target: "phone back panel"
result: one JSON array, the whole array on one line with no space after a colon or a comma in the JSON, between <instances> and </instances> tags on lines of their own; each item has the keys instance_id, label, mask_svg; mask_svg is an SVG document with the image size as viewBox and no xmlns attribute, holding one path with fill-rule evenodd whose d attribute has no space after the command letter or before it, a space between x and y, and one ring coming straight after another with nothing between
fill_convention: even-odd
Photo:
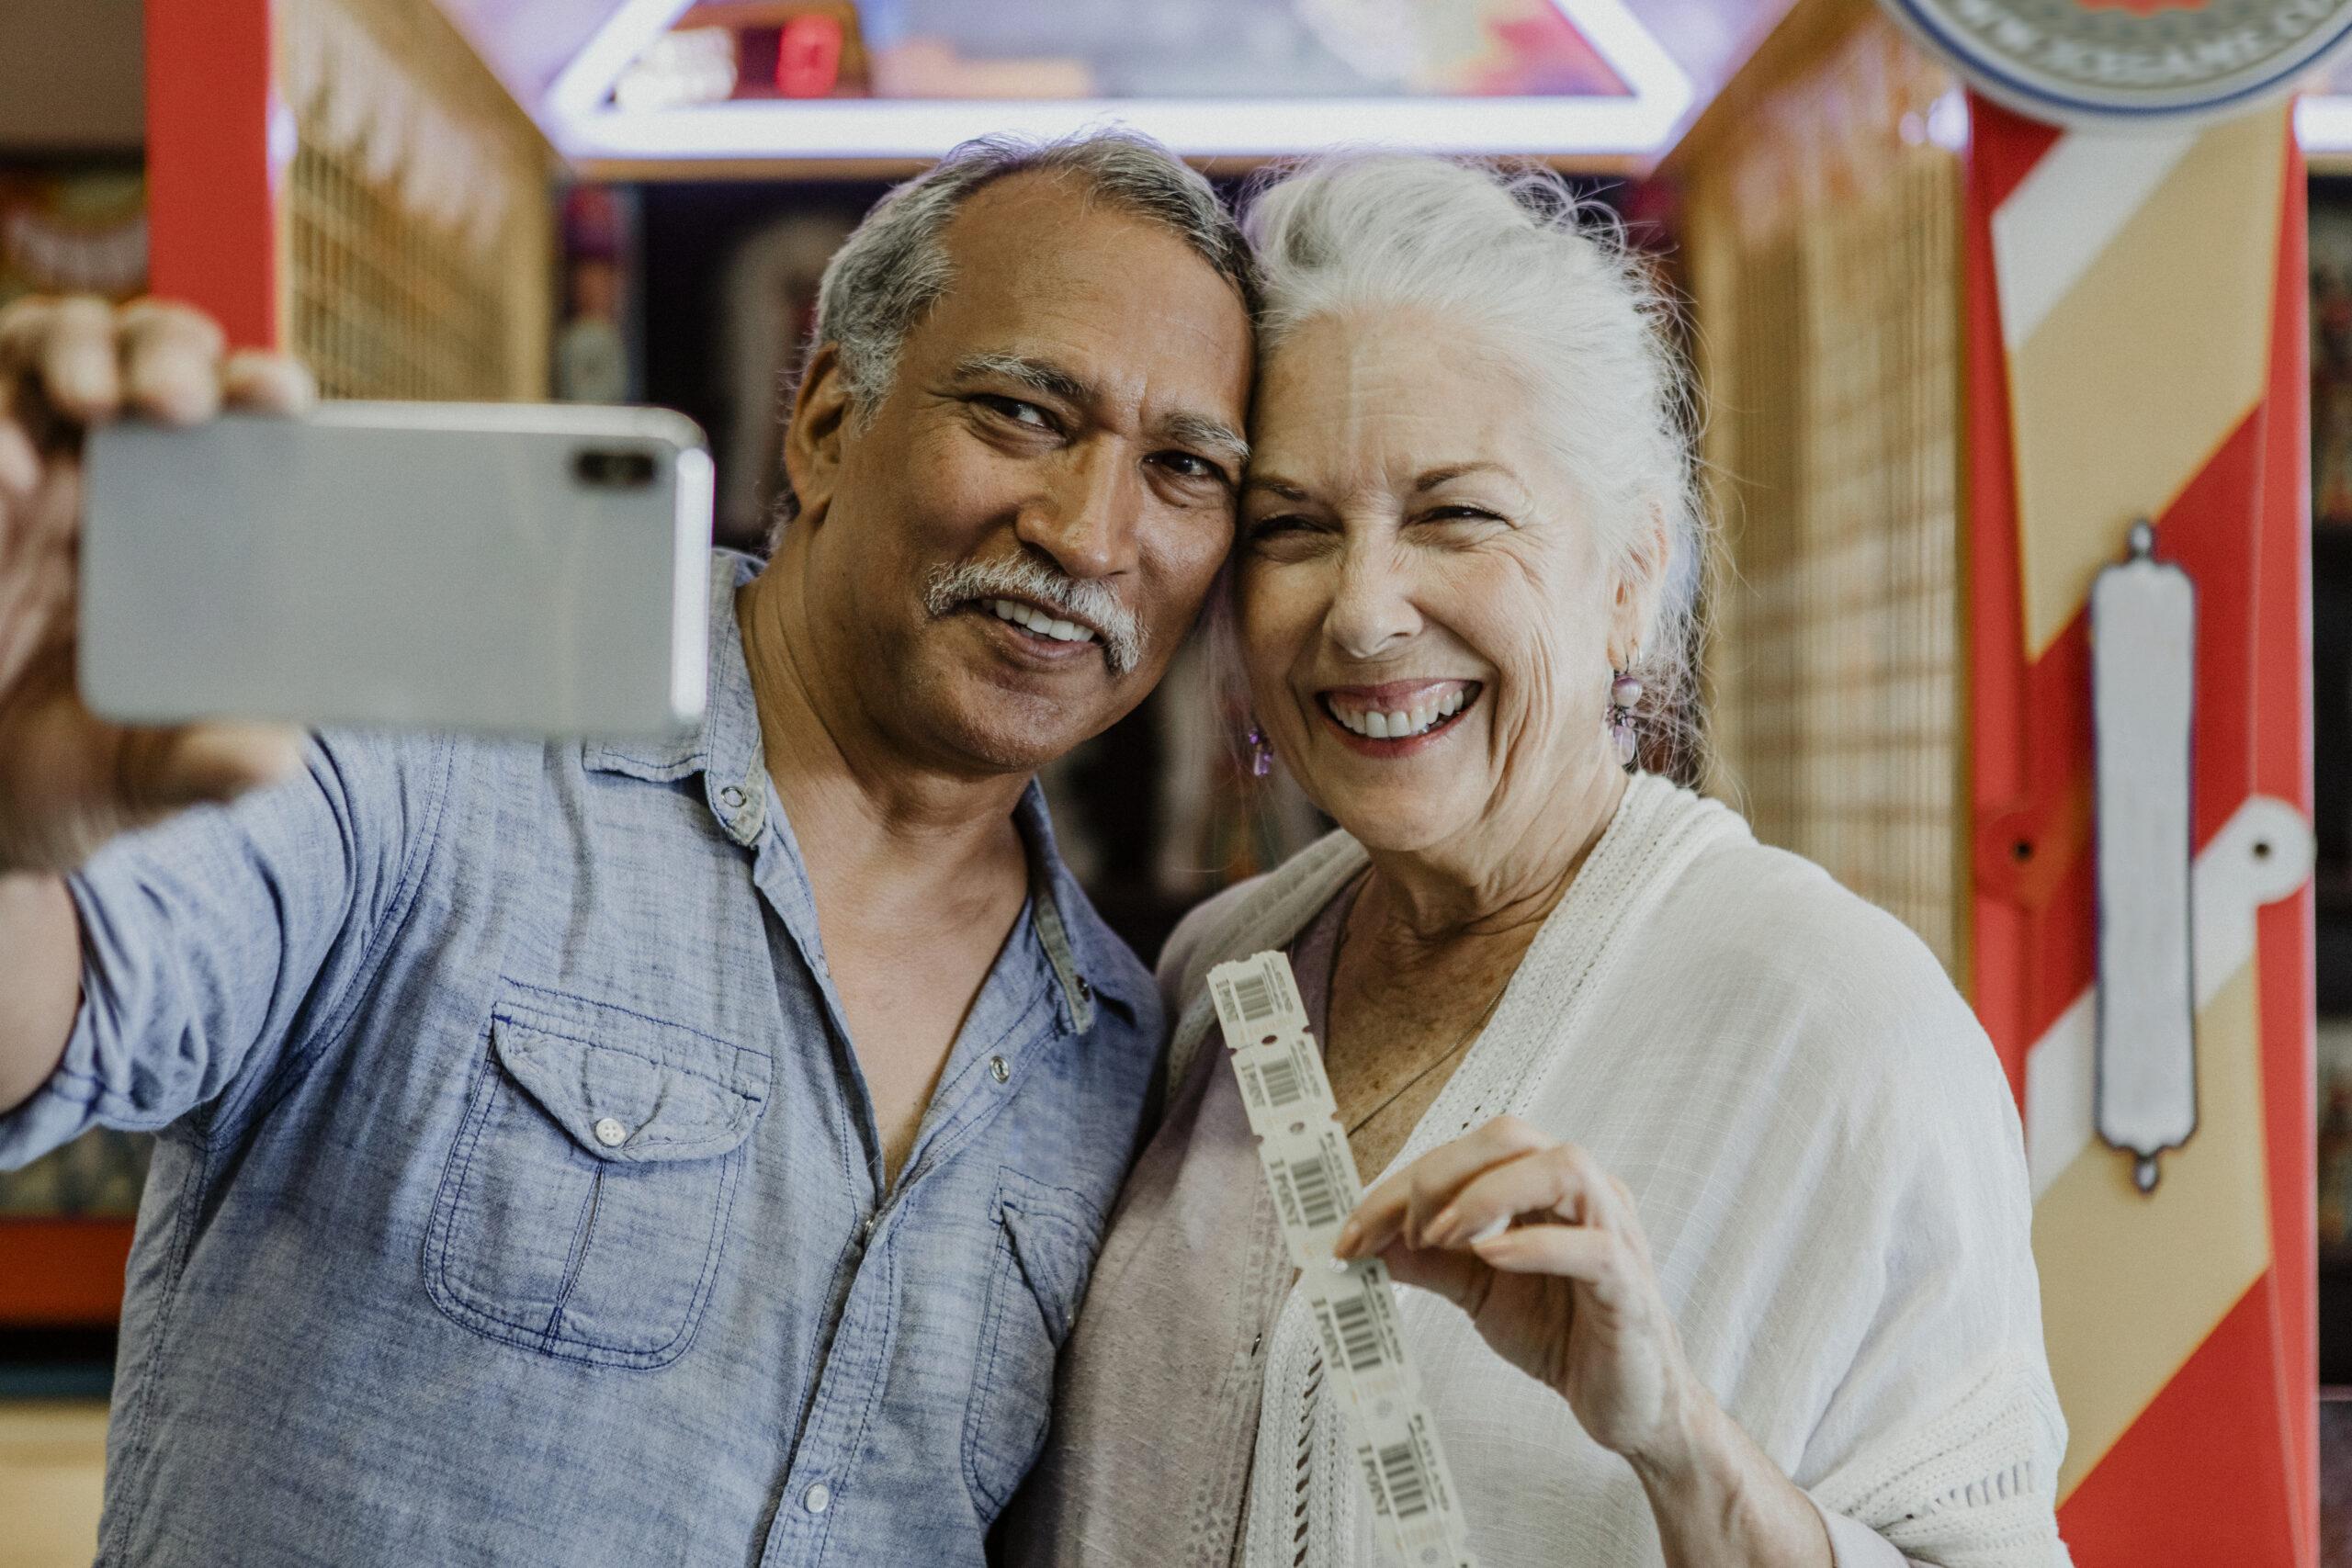
<instances>
[{"instance_id":1,"label":"phone back panel","mask_svg":"<svg viewBox=\"0 0 2352 1568\"><path fill-rule=\"evenodd\" d=\"M673 732L699 719L706 680L711 463L692 422L662 411L548 406L333 402L300 419L231 415L190 430L125 421L93 432L88 449L79 650L84 700L99 715L134 724L237 716L323 725L393 725L610 738ZM582 477L582 453L627 457L635 472L619 484Z\"/></svg>"}]
</instances>

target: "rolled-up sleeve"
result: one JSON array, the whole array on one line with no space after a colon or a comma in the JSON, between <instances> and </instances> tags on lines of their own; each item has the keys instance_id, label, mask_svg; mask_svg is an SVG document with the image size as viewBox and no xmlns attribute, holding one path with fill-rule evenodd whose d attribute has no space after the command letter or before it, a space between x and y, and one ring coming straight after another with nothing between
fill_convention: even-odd
<instances>
[{"instance_id":1,"label":"rolled-up sleeve","mask_svg":"<svg viewBox=\"0 0 2352 1568\"><path fill-rule=\"evenodd\" d=\"M195 1116L209 1134L228 1122L273 1068L329 1040L375 956L375 936L394 922L429 846L447 766L447 743L435 738L320 734L305 749L305 768L292 778L225 807L197 808L108 844L67 880L82 930L82 998L62 1060L45 1086L0 1120L0 1169L21 1166L95 1126L151 1132Z\"/></svg>"}]
</instances>

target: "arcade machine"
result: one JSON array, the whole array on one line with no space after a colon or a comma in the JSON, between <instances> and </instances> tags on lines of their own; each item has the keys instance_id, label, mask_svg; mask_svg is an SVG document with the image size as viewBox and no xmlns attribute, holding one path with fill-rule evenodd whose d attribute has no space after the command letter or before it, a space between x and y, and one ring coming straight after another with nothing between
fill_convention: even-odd
<instances>
[{"instance_id":1,"label":"arcade machine","mask_svg":"<svg viewBox=\"0 0 2352 1568\"><path fill-rule=\"evenodd\" d=\"M215 310L241 342L286 344L313 359L332 392L439 397L542 395L548 364L551 148L576 179L892 177L980 130L1059 131L1112 115L1227 173L1332 141L1380 141L1643 178L1642 214L1664 218L1688 295L1723 543L1711 596L1712 783L1767 837L1810 855L1912 924L1976 1005L2022 1108L2051 1358L2071 1430L2060 1521L2077 1563L2314 1568L2318 1559L2314 1392L2312 918L2303 168L2285 98L2352 25L2352 0L1476 0L1414 7L1225 0L1124 6L629 0L524 7L477 0L149 0L153 287Z\"/></svg>"}]
</instances>

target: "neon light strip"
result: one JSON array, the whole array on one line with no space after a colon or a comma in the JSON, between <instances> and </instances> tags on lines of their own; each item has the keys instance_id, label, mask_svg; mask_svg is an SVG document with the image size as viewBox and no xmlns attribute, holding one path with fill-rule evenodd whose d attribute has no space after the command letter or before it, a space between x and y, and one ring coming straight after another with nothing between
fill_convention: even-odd
<instances>
[{"instance_id":1,"label":"neon light strip","mask_svg":"<svg viewBox=\"0 0 2352 1568\"><path fill-rule=\"evenodd\" d=\"M564 127L558 145L573 159L929 158L975 136L995 131L1048 138L1115 120L1193 156L1284 154L1350 141L1464 153L1650 152L1661 148L1679 116L1640 99L1479 99L828 101L820 106L762 100L598 116Z\"/></svg>"},{"instance_id":2,"label":"neon light strip","mask_svg":"<svg viewBox=\"0 0 2352 1568\"><path fill-rule=\"evenodd\" d=\"M623 73L689 10L695 0L626 0L562 70L548 91L540 118L543 130L560 146L556 131L570 123L592 118L604 111L614 86Z\"/></svg>"},{"instance_id":3,"label":"neon light strip","mask_svg":"<svg viewBox=\"0 0 2352 1568\"><path fill-rule=\"evenodd\" d=\"M607 104L613 83L686 8L687 0L628 0L560 76L543 106L542 125L560 151L576 160L930 158L973 136L998 130L1046 138L1114 120L1194 156L1282 155L1351 141L1464 154L1659 153L1668 145L1695 96L1690 79L1618 0L1553 0L1630 92L1623 97L978 100L742 101L696 107L627 112Z\"/></svg>"}]
</instances>

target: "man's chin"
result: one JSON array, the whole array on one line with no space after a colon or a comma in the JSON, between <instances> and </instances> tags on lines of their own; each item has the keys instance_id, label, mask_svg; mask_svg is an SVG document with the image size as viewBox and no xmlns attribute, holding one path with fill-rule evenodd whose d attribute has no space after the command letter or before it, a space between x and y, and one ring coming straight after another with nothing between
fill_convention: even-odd
<instances>
[{"instance_id":1,"label":"man's chin","mask_svg":"<svg viewBox=\"0 0 2352 1568\"><path fill-rule=\"evenodd\" d=\"M1098 730L1062 724L1050 727L1010 725L967 715L949 727L953 738L946 748L981 769L1008 775L1025 776L1044 769L1091 738Z\"/></svg>"},{"instance_id":2,"label":"man's chin","mask_svg":"<svg viewBox=\"0 0 2352 1568\"><path fill-rule=\"evenodd\" d=\"M1025 775L1050 764L1108 726L1118 716L1104 701L1106 694L1098 686L1080 698L1031 690L965 671L929 687L928 700L910 705L907 718L919 721L938 751L978 771Z\"/></svg>"},{"instance_id":3,"label":"man's chin","mask_svg":"<svg viewBox=\"0 0 2352 1568\"><path fill-rule=\"evenodd\" d=\"M904 716L930 732L939 750L992 772L1026 774L1049 764L1105 728L1133 705L1094 650L1091 665L1041 671L1000 660L984 651L977 659L948 643L923 650L930 678L910 682Z\"/></svg>"}]
</instances>

